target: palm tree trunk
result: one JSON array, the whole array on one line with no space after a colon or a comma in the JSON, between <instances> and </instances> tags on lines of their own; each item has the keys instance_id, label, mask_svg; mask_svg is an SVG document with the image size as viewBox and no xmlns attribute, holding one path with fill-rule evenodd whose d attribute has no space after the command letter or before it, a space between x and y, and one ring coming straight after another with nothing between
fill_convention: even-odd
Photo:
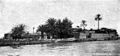
<instances>
[{"instance_id":1,"label":"palm tree trunk","mask_svg":"<svg viewBox=\"0 0 120 56\"><path fill-rule=\"evenodd\" d=\"M98 21L98 31L99 29L99 19Z\"/></svg>"},{"instance_id":2,"label":"palm tree trunk","mask_svg":"<svg viewBox=\"0 0 120 56\"><path fill-rule=\"evenodd\" d=\"M84 25L84 29L85 31L85 27Z\"/></svg>"},{"instance_id":3,"label":"palm tree trunk","mask_svg":"<svg viewBox=\"0 0 120 56\"><path fill-rule=\"evenodd\" d=\"M44 36L44 32L41 32L41 37L43 40Z\"/></svg>"}]
</instances>

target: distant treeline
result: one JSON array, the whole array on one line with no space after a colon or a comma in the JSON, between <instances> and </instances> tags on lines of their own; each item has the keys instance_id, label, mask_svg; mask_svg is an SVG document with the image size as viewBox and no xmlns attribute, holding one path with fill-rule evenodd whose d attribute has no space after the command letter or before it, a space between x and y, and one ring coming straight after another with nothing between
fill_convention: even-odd
<instances>
[{"instance_id":1,"label":"distant treeline","mask_svg":"<svg viewBox=\"0 0 120 56\"><path fill-rule=\"evenodd\" d=\"M44 25L40 25L38 26L36 31L35 32L35 33L40 32L42 33L40 34L43 39L45 34L46 35L47 35L48 38L52 37L53 38L68 38L73 36L72 31L72 23L73 25L72 21L71 21L67 18L62 19L64 20L58 19L58 20L54 18L49 18ZM25 37L25 35L30 35L28 34L30 33L25 30L26 29L26 25L24 24L20 24L18 25L17 25L14 27L12 29L10 33L10 34L13 39L19 39ZM34 28L33 26L33 30L34 32Z\"/></svg>"},{"instance_id":2,"label":"distant treeline","mask_svg":"<svg viewBox=\"0 0 120 56\"><path fill-rule=\"evenodd\" d=\"M73 35L73 30L72 26L73 22L66 17L66 19L65 17L62 21L61 19L50 18L44 23L46 24L40 25L38 26L36 31L34 32L34 28L35 29L33 26L33 33L34 33L41 32L40 36L41 34L41 38L44 38L45 34L48 38L52 38L50 37L55 38L66 38L73 37L74 33ZM15 25L17 26L13 27L10 33L11 38L16 39L22 38L26 36L27 35L28 37L29 34L30 33L25 30L26 29L26 25L24 24L18 24L20 25ZM102 15L98 14L97 14L95 18L96 21L98 21L98 31L99 29L99 21L103 18L99 17ZM84 31L86 26L87 26L86 21L87 20L82 20L81 25L83 28ZM78 26L77 26L78 28L80 27Z\"/></svg>"}]
</instances>

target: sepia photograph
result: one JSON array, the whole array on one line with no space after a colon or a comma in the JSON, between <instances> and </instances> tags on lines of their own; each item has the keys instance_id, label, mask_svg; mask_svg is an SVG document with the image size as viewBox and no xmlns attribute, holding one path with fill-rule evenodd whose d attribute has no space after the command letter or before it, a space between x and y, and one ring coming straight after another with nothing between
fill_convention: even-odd
<instances>
[{"instance_id":1,"label":"sepia photograph","mask_svg":"<svg viewBox=\"0 0 120 56\"><path fill-rule=\"evenodd\" d=\"M120 0L0 0L0 56L120 56L120 8Z\"/></svg>"}]
</instances>

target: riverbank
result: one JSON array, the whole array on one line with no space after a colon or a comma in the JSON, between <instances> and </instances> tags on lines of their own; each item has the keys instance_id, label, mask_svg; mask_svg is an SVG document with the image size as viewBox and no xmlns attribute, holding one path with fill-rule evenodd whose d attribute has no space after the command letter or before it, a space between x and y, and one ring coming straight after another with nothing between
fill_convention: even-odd
<instances>
[{"instance_id":1,"label":"riverbank","mask_svg":"<svg viewBox=\"0 0 120 56\"><path fill-rule=\"evenodd\" d=\"M74 39L60 39L46 40L28 40L30 41L26 40L25 41L17 40L1 40L0 42L0 46L16 46L21 45L19 46L24 45L28 45L39 44L43 44L56 43L63 43L76 42L85 42L98 41L108 41L115 40L119 40L120 38L118 37L119 38L109 39L98 39L100 40L96 39L89 38L85 39L76 39L78 40Z\"/></svg>"},{"instance_id":2,"label":"riverbank","mask_svg":"<svg viewBox=\"0 0 120 56\"><path fill-rule=\"evenodd\" d=\"M28 41L19 41L11 40L13 41L7 40L3 41L1 41L0 44L0 46L9 46L22 45L27 45L40 44L44 44L53 43L53 41L44 41L46 40L42 41L44 40L39 41L41 40L37 41L36 40Z\"/></svg>"}]
</instances>

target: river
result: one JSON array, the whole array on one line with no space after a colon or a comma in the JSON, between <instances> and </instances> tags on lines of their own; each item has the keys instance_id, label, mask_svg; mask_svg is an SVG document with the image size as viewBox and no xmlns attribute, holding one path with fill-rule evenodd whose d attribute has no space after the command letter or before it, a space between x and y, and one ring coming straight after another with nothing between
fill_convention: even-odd
<instances>
[{"instance_id":1,"label":"river","mask_svg":"<svg viewBox=\"0 0 120 56\"><path fill-rule=\"evenodd\" d=\"M43 44L31 45L27 45L19 47L16 49L13 48L8 46L6 47L0 47L0 56L120 56L120 40L116 40L118 41L103 41L87 42L82 42L66 43L59 43Z\"/></svg>"}]
</instances>

